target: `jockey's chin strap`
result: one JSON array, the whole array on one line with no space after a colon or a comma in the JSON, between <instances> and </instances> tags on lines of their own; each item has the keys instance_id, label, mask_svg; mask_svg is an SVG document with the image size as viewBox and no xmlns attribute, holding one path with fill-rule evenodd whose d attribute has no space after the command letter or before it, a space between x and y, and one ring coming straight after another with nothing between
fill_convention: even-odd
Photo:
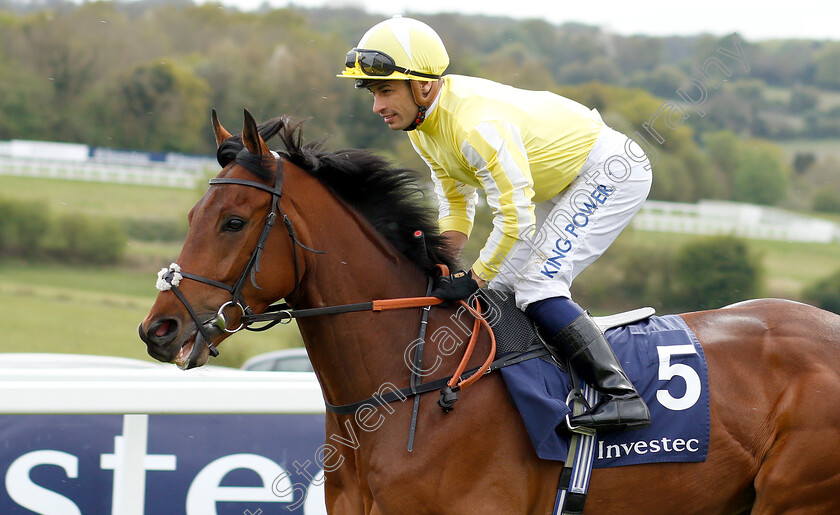
<instances>
[{"instance_id":1,"label":"jockey's chin strap","mask_svg":"<svg viewBox=\"0 0 840 515\"><path fill-rule=\"evenodd\" d=\"M240 185L256 188L272 194L271 206L257 243L245 268L232 286L206 277L182 271L178 263L173 263L167 268L159 270L156 286L161 292L171 290L184 305L195 323L212 356L218 356L219 352L211 340L208 327L215 326L231 335L246 327L245 316L253 313L242 295L246 282L249 278L255 288L261 289L256 282L256 275L260 270L260 262L265 245L278 216L281 215L292 243L295 272L294 286L289 296L296 291L300 283L300 260L297 247L316 253L322 254L325 252L312 249L301 243L297 238L291 221L281 208L279 202L282 195L283 162L278 153L270 152L277 163L274 186L270 187L255 181L233 178L214 178L209 181L209 185ZM214 318L202 321L178 287L180 281L185 278L223 289L231 293L232 298L219 308ZM242 319L240 326L229 330L225 313L229 307L235 307L239 309ZM202 350L197 338L189 359L194 360Z\"/></svg>"},{"instance_id":2,"label":"jockey's chin strap","mask_svg":"<svg viewBox=\"0 0 840 515\"><path fill-rule=\"evenodd\" d=\"M438 80L431 83L428 90L425 94L422 89L421 81L415 80L409 80L409 86L414 101L418 108L417 114L410 125L403 129L405 131L413 131L425 121L427 111L434 102L441 88L441 81Z\"/></svg>"}]
</instances>

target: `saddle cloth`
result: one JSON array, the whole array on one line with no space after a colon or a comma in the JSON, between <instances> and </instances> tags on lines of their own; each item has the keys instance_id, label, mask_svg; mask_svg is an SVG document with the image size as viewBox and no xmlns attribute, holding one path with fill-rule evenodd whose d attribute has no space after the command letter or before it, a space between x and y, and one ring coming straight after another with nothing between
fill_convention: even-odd
<instances>
[{"instance_id":1,"label":"saddle cloth","mask_svg":"<svg viewBox=\"0 0 840 515\"><path fill-rule=\"evenodd\" d=\"M710 428L708 378L704 353L696 337L678 315L651 316L637 323L607 330L606 335L628 376L647 403L651 413L652 424L646 429L598 434L593 467L600 468L635 464L665 462L705 462L708 449ZM566 430L565 417L571 411L565 402L572 386L569 376L550 356L518 363L500 369L512 399L522 417L537 455L543 459L566 461L571 433ZM482 297L491 307L487 318L496 335L498 357L521 352L541 342L532 323L515 305L513 296L489 290L482 290Z\"/></svg>"}]
</instances>

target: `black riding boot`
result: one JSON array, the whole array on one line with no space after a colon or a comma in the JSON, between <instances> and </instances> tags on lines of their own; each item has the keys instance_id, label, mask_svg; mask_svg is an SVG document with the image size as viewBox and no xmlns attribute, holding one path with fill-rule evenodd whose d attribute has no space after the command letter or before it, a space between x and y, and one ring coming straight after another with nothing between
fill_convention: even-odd
<instances>
[{"instance_id":1,"label":"black riding boot","mask_svg":"<svg viewBox=\"0 0 840 515\"><path fill-rule=\"evenodd\" d=\"M650 425L650 415L647 405L637 392L600 329L586 311L552 338L547 347L557 360L568 359L581 378L600 393L600 400L588 410L581 414L570 418L570 423L574 426L581 426L601 431L612 431L641 428Z\"/></svg>"}]
</instances>

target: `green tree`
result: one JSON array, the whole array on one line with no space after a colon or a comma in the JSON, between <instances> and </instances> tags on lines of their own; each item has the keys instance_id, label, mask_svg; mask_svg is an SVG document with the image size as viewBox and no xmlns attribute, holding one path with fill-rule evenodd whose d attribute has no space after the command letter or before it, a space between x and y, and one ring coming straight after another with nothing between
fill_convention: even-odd
<instances>
[{"instance_id":1,"label":"green tree","mask_svg":"<svg viewBox=\"0 0 840 515\"><path fill-rule=\"evenodd\" d=\"M549 90L554 88L555 84L548 61L540 55L535 55L531 49L520 42L506 44L483 59L482 76L492 80L507 83L520 88L535 90Z\"/></svg>"},{"instance_id":2,"label":"green tree","mask_svg":"<svg viewBox=\"0 0 840 515\"><path fill-rule=\"evenodd\" d=\"M615 58L622 70L626 73L630 73L638 71L648 71L655 70L664 71L658 66L661 64L664 54L664 45L662 39L643 36L629 36L618 38L615 45ZM675 90L669 93L674 95Z\"/></svg>"},{"instance_id":3,"label":"green tree","mask_svg":"<svg viewBox=\"0 0 840 515\"><path fill-rule=\"evenodd\" d=\"M733 200L768 205L774 205L785 198L789 180L789 172L783 152L779 147L771 143L757 140L753 140L742 145L740 162L733 181Z\"/></svg>"},{"instance_id":4,"label":"green tree","mask_svg":"<svg viewBox=\"0 0 840 515\"><path fill-rule=\"evenodd\" d=\"M41 253L50 223L48 206L44 202L34 201L21 201L8 199L0 197L0 253L11 253L27 257L37 256Z\"/></svg>"},{"instance_id":5,"label":"green tree","mask_svg":"<svg viewBox=\"0 0 840 515\"><path fill-rule=\"evenodd\" d=\"M677 91L685 85L688 80L688 76L676 67L668 65L660 65L652 71L637 73L633 76L630 82L632 86L643 88L653 94L665 98L678 98Z\"/></svg>"},{"instance_id":6,"label":"green tree","mask_svg":"<svg viewBox=\"0 0 840 515\"><path fill-rule=\"evenodd\" d=\"M51 252L58 258L64 261L92 264L117 264L126 251L127 236L123 227L117 220L96 218L87 215L75 213L58 216L53 225L50 246Z\"/></svg>"},{"instance_id":7,"label":"green tree","mask_svg":"<svg viewBox=\"0 0 840 515\"><path fill-rule=\"evenodd\" d=\"M840 270L826 278L818 281L806 288L803 292L803 296L806 301L824 309L840 314Z\"/></svg>"},{"instance_id":8,"label":"green tree","mask_svg":"<svg viewBox=\"0 0 840 515\"><path fill-rule=\"evenodd\" d=\"M559 63L551 61L559 45L560 32L557 27L543 20L532 19L513 24L502 33L499 41L504 41L503 46L514 44L529 49L531 58L536 58L546 61L550 66Z\"/></svg>"},{"instance_id":9,"label":"green tree","mask_svg":"<svg viewBox=\"0 0 840 515\"><path fill-rule=\"evenodd\" d=\"M802 174L806 172L816 161L816 157L813 152L797 152L794 157L793 166L794 171L798 174Z\"/></svg>"},{"instance_id":10,"label":"green tree","mask_svg":"<svg viewBox=\"0 0 840 515\"><path fill-rule=\"evenodd\" d=\"M814 79L816 84L825 88L840 89L840 43L832 43L827 45L814 55L814 61L816 68Z\"/></svg>"},{"instance_id":11,"label":"green tree","mask_svg":"<svg viewBox=\"0 0 840 515\"><path fill-rule=\"evenodd\" d=\"M713 163L719 167L726 174L733 175L740 165L741 158L740 151L740 140L737 134L729 130L723 130L705 134L703 139L706 150Z\"/></svg>"},{"instance_id":12,"label":"green tree","mask_svg":"<svg viewBox=\"0 0 840 515\"><path fill-rule=\"evenodd\" d=\"M698 147L692 145L683 149L678 155L686 166L693 188L694 195L692 200L709 199L729 199L729 183L719 168L713 164L710 157Z\"/></svg>"},{"instance_id":13,"label":"green tree","mask_svg":"<svg viewBox=\"0 0 840 515\"><path fill-rule=\"evenodd\" d=\"M745 240L729 236L721 236L695 240L682 247L677 253L675 260L676 289L679 301L688 309L707 309L719 307L756 296L760 289L761 265L759 258L751 252Z\"/></svg>"},{"instance_id":14,"label":"green tree","mask_svg":"<svg viewBox=\"0 0 840 515\"><path fill-rule=\"evenodd\" d=\"M80 101L86 92L93 87L115 66L125 66L127 54L120 50L125 47L127 34L114 5L103 3L78 6L54 6L54 11L44 10L22 19L16 37L10 46L15 53L16 59L26 71L49 83L52 97L49 101L52 117L41 138L62 141L83 141L85 136L83 120L86 114Z\"/></svg>"},{"instance_id":15,"label":"green tree","mask_svg":"<svg viewBox=\"0 0 840 515\"><path fill-rule=\"evenodd\" d=\"M812 207L814 211L833 213L840 213L840 194L836 191L828 189L821 189L815 193L812 202Z\"/></svg>"},{"instance_id":16,"label":"green tree","mask_svg":"<svg viewBox=\"0 0 840 515\"><path fill-rule=\"evenodd\" d=\"M617 64L612 60L606 57L598 56L587 62L574 62L566 65L561 68L559 74L560 81L564 83L577 84L593 81L611 84L618 83L621 76L621 71Z\"/></svg>"},{"instance_id":17,"label":"green tree","mask_svg":"<svg viewBox=\"0 0 840 515\"><path fill-rule=\"evenodd\" d=\"M768 41L758 44L744 44L744 52L748 56L750 64L750 75L763 80L769 84L780 86L792 86L796 84L809 84L813 83L814 67L814 55L821 43L816 41L800 40L778 40L774 41Z\"/></svg>"},{"instance_id":18,"label":"green tree","mask_svg":"<svg viewBox=\"0 0 840 515\"><path fill-rule=\"evenodd\" d=\"M800 113L810 111L818 107L819 99L818 91L812 88L797 87L793 89L789 103L789 108L792 113Z\"/></svg>"},{"instance_id":19,"label":"green tree","mask_svg":"<svg viewBox=\"0 0 840 515\"><path fill-rule=\"evenodd\" d=\"M762 80L756 79L742 79L734 83L735 90L735 94L740 98L755 105L761 105L765 103L764 93L766 89L766 85Z\"/></svg>"},{"instance_id":20,"label":"green tree","mask_svg":"<svg viewBox=\"0 0 840 515\"><path fill-rule=\"evenodd\" d=\"M53 105L53 89L50 81L45 80L15 63L4 63L0 55L0 139L41 139L44 135L49 133L58 115L55 110L49 108Z\"/></svg>"},{"instance_id":21,"label":"green tree","mask_svg":"<svg viewBox=\"0 0 840 515\"><path fill-rule=\"evenodd\" d=\"M104 96L110 100L90 107L97 110L96 141L103 145L143 149L149 151L172 151L191 152L202 147L202 135L208 126L209 100L209 86L187 67L170 61L156 61L151 63L140 65L117 76L107 88ZM92 101L102 99L103 95L99 94L91 97Z\"/></svg>"},{"instance_id":22,"label":"green tree","mask_svg":"<svg viewBox=\"0 0 840 515\"><path fill-rule=\"evenodd\" d=\"M653 199L680 202L689 202L697 200L693 179L684 161L675 155L665 154L660 157L654 169L654 178L649 196Z\"/></svg>"}]
</instances>

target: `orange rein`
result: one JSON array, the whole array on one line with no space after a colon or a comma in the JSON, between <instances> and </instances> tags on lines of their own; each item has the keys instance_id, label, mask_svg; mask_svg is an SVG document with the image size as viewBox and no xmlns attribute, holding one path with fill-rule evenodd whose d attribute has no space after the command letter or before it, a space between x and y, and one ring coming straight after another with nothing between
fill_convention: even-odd
<instances>
[{"instance_id":1,"label":"orange rein","mask_svg":"<svg viewBox=\"0 0 840 515\"><path fill-rule=\"evenodd\" d=\"M453 388L457 385L462 390L479 380L487 371L491 365L495 357L496 351L496 345L495 336L487 320L482 316L479 302L476 299L476 304L475 309L471 308L465 301L461 300L460 304L468 310L475 318L472 334L466 350L458 367L447 385ZM490 337L490 351L485 361L477 372L465 380L460 380L460 377L466 367L475 347L481 325L486 328Z\"/></svg>"},{"instance_id":2,"label":"orange rein","mask_svg":"<svg viewBox=\"0 0 840 515\"><path fill-rule=\"evenodd\" d=\"M461 361L447 384L451 388L457 387L462 390L476 382L486 373L495 358L496 350L496 343L495 336L488 322L482 315L480 304L476 299L475 309L461 299L459 303L471 313L475 319L471 336ZM372 301L372 311L382 311L430 306L441 304L443 300L436 297L414 297L412 298L384 299ZM486 328L490 337L490 351L487 358L477 372L464 380L460 379L474 351L480 329L482 325ZM449 269L443 265L438 265L443 275L449 275Z\"/></svg>"}]
</instances>

